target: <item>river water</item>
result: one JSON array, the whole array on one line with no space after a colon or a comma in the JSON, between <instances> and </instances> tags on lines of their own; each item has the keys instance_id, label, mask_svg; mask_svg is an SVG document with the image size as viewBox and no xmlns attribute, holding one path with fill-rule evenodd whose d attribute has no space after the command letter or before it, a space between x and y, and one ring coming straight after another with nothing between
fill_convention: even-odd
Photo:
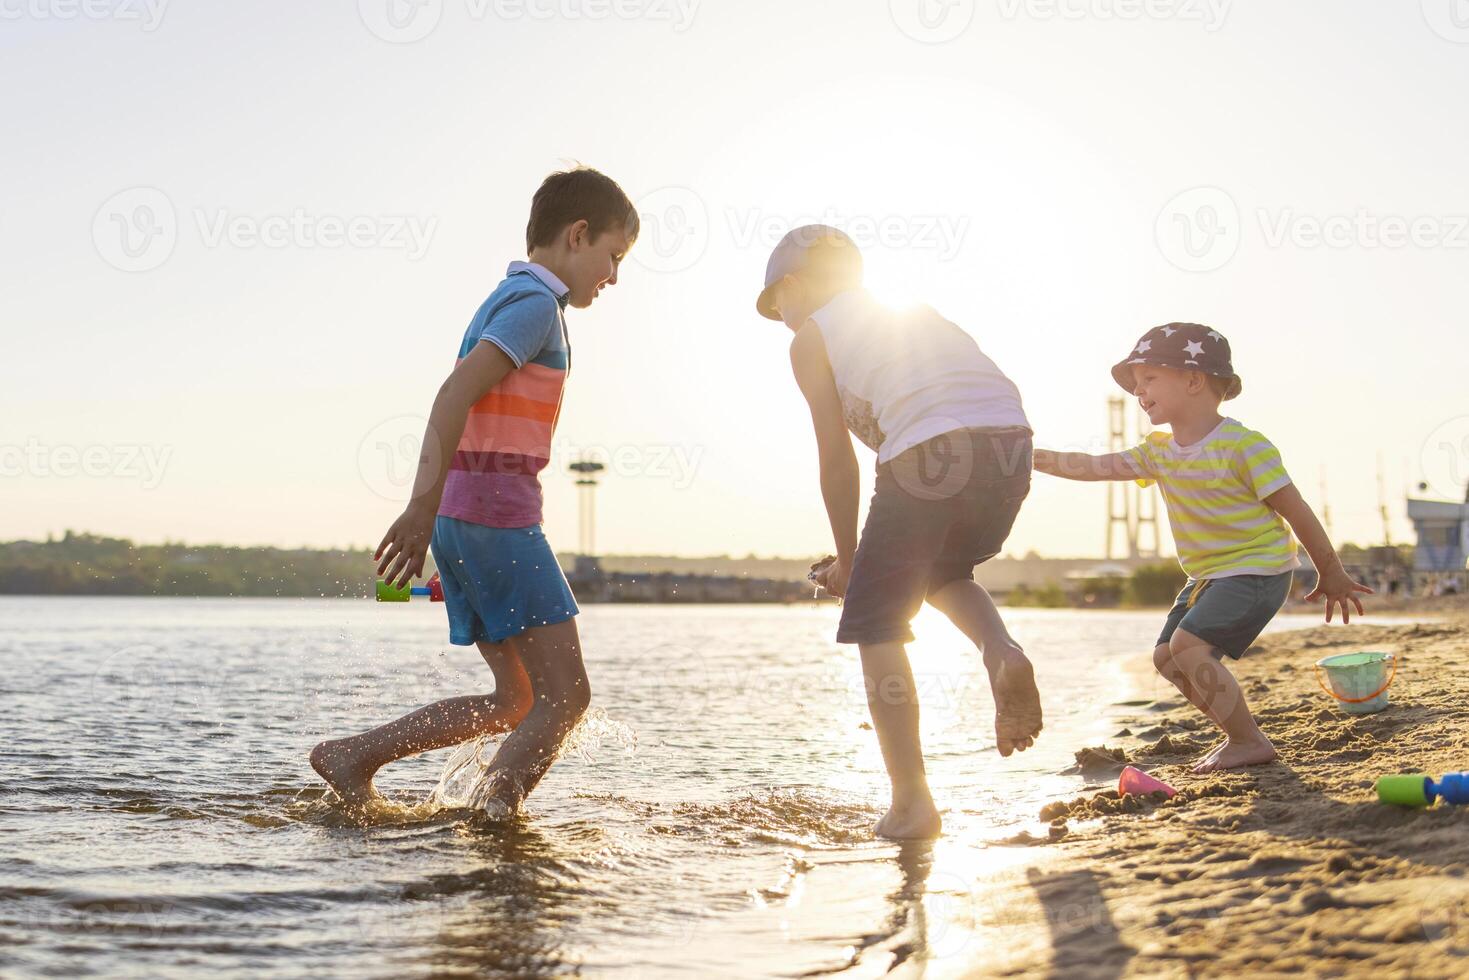
<instances>
[{"instance_id":1,"label":"river water","mask_svg":"<svg viewBox=\"0 0 1469 980\"><path fill-rule=\"evenodd\" d=\"M832 642L838 610L831 606L591 606L579 620L595 705L588 721L513 824L491 824L424 802L473 750L435 752L386 767L376 784L403 812L366 828L344 819L305 760L316 740L358 731L440 697L490 689L490 676L475 650L448 646L442 606L345 600L50 598L0 598L0 975L262 976L876 976L895 969L934 976L962 972L985 957L981 879L996 870L1039 862L1047 848L1013 843L1022 832L1045 837L1039 806L1085 786L1071 768L1074 750L1115 736L1121 701L1165 696L1163 688L1138 690L1123 665L1148 658L1161 613L1006 610L1014 634L1036 661L1048 726L1033 750L1002 760L994 750L990 694L978 655L942 617L925 608L910 652L920 689L930 781L945 816L945 838L931 845L874 842L869 828L884 810L885 778L867 714L856 650ZM1313 618L1281 616L1274 628L1304 625Z\"/></svg>"}]
</instances>

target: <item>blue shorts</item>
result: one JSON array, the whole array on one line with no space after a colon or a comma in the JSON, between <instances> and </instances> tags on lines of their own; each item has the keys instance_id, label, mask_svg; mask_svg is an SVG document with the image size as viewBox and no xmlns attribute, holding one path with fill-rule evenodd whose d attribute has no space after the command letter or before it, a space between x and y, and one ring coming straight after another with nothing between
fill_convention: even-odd
<instances>
[{"instance_id":1,"label":"blue shorts","mask_svg":"<svg viewBox=\"0 0 1469 980\"><path fill-rule=\"evenodd\" d=\"M1282 607L1289 594L1293 572L1272 575L1240 575L1188 583L1179 594L1157 642L1158 646L1168 644L1177 630L1182 629L1212 644L1216 649L1236 660L1240 659ZM1202 590L1195 599L1195 589L1201 586Z\"/></svg>"},{"instance_id":2,"label":"blue shorts","mask_svg":"<svg viewBox=\"0 0 1469 980\"><path fill-rule=\"evenodd\" d=\"M904 452L878 468L875 491L854 560L837 634L838 643L868 644L912 641L910 623L927 596L958 579L972 579L974 567L1000 553L1031 485L1032 440L1028 428L958 430L937 437Z\"/></svg>"},{"instance_id":3,"label":"blue shorts","mask_svg":"<svg viewBox=\"0 0 1469 980\"><path fill-rule=\"evenodd\" d=\"M452 644L466 646L479 641L499 643L530 628L564 622L579 614L579 608L557 560L539 525L517 528L495 528L438 515L432 540L432 552L441 576Z\"/></svg>"}]
</instances>

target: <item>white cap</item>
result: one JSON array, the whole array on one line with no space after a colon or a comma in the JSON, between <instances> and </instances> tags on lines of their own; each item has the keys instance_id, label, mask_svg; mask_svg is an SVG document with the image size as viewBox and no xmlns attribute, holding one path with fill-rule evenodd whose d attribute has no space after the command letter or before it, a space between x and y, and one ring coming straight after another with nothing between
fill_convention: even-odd
<instances>
[{"instance_id":1,"label":"white cap","mask_svg":"<svg viewBox=\"0 0 1469 980\"><path fill-rule=\"evenodd\" d=\"M786 276L799 272L806 265L806 253L814 245L821 243L850 247L860 270L861 259L856 244L847 234L833 227L819 224L800 226L788 232L776 246L769 259L765 276L764 287L757 300L756 309L766 319L779 320L780 316L774 308L771 295L775 284Z\"/></svg>"}]
</instances>

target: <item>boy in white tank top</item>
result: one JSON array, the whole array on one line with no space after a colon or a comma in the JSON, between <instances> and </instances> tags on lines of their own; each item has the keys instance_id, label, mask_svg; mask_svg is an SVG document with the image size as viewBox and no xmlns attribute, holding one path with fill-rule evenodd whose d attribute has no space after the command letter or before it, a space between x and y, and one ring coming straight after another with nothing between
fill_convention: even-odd
<instances>
[{"instance_id":1,"label":"boy in white tank top","mask_svg":"<svg viewBox=\"0 0 1469 980\"><path fill-rule=\"evenodd\" d=\"M919 705L905 646L913 638L909 623L925 600L947 615L981 650L995 696L997 748L1003 756L1028 748L1042 729L1042 713L1031 664L1008 632L987 592L973 580L973 567L999 553L1029 489L1033 446L1018 390L967 334L928 307L899 312L885 308L862 289L862 259L854 242L837 229L816 225L794 229L772 253L757 310L766 318L783 321L795 334L790 353L796 379L810 406L820 456L821 484L838 554L812 576L827 591L846 598L836 640L859 645L872 718L892 785L892 806L874 830L880 836L902 839L938 836L942 823L927 784L919 732ZM879 455L876 487L865 526L858 540L858 467L849 431Z\"/></svg>"}]
</instances>

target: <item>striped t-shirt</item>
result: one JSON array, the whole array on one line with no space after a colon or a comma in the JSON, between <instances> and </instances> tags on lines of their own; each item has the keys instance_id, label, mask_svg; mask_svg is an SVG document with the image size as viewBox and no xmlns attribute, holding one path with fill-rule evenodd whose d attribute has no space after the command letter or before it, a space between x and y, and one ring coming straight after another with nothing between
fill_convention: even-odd
<instances>
[{"instance_id":1,"label":"striped t-shirt","mask_svg":"<svg viewBox=\"0 0 1469 980\"><path fill-rule=\"evenodd\" d=\"M1281 517L1263 500L1291 483L1277 449L1263 436L1232 419L1224 419L1207 437L1192 446L1180 446L1168 432L1153 432L1138 446L1122 454L1145 487L1156 481L1164 498L1180 563L1193 580L1244 575L1280 574L1300 567L1296 543Z\"/></svg>"},{"instance_id":2,"label":"striped t-shirt","mask_svg":"<svg viewBox=\"0 0 1469 980\"><path fill-rule=\"evenodd\" d=\"M460 443L451 464L438 514L496 528L520 528L541 523L543 500L538 474L549 464L551 441L568 372L570 351L563 311L568 290L558 277L537 263L512 262L505 278L480 307L463 336L458 357L460 362L481 342L493 343L505 352L516 368L471 408Z\"/></svg>"}]
</instances>

